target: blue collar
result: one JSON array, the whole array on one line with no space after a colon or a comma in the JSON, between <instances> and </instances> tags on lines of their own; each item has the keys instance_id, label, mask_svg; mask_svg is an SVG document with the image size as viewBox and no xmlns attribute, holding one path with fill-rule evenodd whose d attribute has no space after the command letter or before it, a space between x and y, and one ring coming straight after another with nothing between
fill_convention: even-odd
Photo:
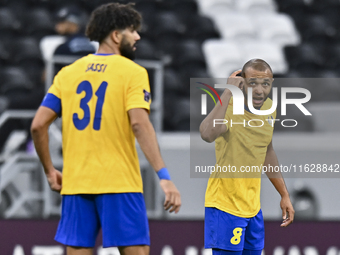
<instances>
[{"instance_id":1,"label":"blue collar","mask_svg":"<svg viewBox=\"0 0 340 255\"><path fill-rule=\"evenodd\" d=\"M244 105L244 109L249 112L251 113L247 105L245 103Z\"/></svg>"},{"instance_id":2,"label":"blue collar","mask_svg":"<svg viewBox=\"0 0 340 255\"><path fill-rule=\"evenodd\" d=\"M244 104L244 109L250 113L252 112L249 110L248 106L246 104ZM262 105L260 109L257 109L257 110L261 110L262 107ZM256 109L256 108L255 109Z\"/></svg>"},{"instance_id":3,"label":"blue collar","mask_svg":"<svg viewBox=\"0 0 340 255\"><path fill-rule=\"evenodd\" d=\"M102 56L104 56L115 55L113 53L96 53L92 55Z\"/></svg>"}]
</instances>

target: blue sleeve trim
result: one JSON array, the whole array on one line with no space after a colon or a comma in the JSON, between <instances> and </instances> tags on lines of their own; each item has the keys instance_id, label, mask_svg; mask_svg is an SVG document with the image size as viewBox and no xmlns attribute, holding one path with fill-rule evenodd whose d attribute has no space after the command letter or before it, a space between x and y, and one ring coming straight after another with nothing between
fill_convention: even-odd
<instances>
[{"instance_id":1,"label":"blue sleeve trim","mask_svg":"<svg viewBox=\"0 0 340 255\"><path fill-rule=\"evenodd\" d=\"M168 172L167 168L164 168L160 169L157 173L157 174L160 180L164 179L169 180L171 180L170 175Z\"/></svg>"},{"instance_id":2,"label":"blue sleeve trim","mask_svg":"<svg viewBox=\"0 0 340 255\"><path fill-rule=\"evenodd\" d=\"M61 116L61 99L60 99L53 94L51 93L47 93L41 104L41 106L44 106L49 108L54 111L59 115L57 116Z\"/></svg>"}]
</instances>

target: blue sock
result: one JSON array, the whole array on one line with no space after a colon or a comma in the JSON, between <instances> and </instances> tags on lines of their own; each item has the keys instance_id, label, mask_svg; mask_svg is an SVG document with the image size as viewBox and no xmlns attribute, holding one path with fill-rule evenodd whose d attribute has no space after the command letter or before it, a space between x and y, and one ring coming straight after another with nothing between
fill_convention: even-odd
<instances>
[{"instance_id":1,"label":"blue sock","mask_svg":"<svg viewBox=\"0 0 340 255\"><path fill-rule=\"evenodd\" d=\"M212 250L212 254L215 255L243 255L242 252L243 251L235 251L225 250L213 248Z\"/></svg>"},{"instance_id":2,"label":"blue sock","mask_svg":"<svg viewBox=\"0 0 340 255\"><path fill-rule=\"evenodd\" d=\"M263 250L252 250L244 249L242 255L261 255L262 251Z\"/></svg>"}]
</instances>

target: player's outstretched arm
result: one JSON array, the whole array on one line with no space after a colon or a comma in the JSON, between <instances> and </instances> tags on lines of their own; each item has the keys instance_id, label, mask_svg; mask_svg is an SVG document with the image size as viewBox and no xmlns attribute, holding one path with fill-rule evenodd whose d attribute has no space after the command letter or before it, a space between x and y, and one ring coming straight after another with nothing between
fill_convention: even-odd
<instances>
[{"instance_id":1,"label":"player's outstretched arm","mask_svg":"<svg viewBox=\"0 0 340 255\"><path fill-rule=\"evenodd\" d=\"M202 122L199 129L201 136L203 140L209 143L214 142L216 138L227 131L226 125L214 125L214 119L224 119L228 106L230 100L232 96L232 94L229 89L225 89L225 90L221 96L222 105L216 104L213 109ZM227 84L233 85L242 89L243 83L242 84L243 78L237 76L242 70L238 70L231 74L227 82Z\"/></svg>"},{"instance_id":2,"label":"player's outstretched arm","mask_svg":"<svg viewBox=\"0 0 340 255\"><path fill-rule=\"evenodd\" d=\"M62 173L56 170L53 166L49 150L49 140L48 129L51 123L57 118L57 114L52 110L46 107L40 106L32 122L31 129L32 138L38 155L42 164L48 181L51 189L60 193L62 181Z\"/></svg>"},{"instance_id":3,"label":"player's outstretched arm","mask_svg":"<svg viewBox=\"0 0 340 255\"><path fill-rule=\"evenodd\" d=\"M281 200L280 205L282 212L283 221L281 225L283 227L285 227L292 223L294 219L294 216L295 212L290 199L289 194L287 189L283 178L281 172L271 172L267 171L266 174L274 186L281 196ZM279 166L278 160L275 152L273 148L272 142L270 142L269 146L268 144L267 152L264 164L265 167L266 165L268 170L269 169L269 165L273 167L274 170L275 166Z\"/></svg>"},{"instance_id":4,"label":"player's outstretched arm","mask_svg":"<svg viewBox=\"0 0 340 255\"><path fill-rule=\"evenodd\" d=\"M160 185L165 194L165 199L164 206L165 210L169 210L169 212L173 212L173 210L176 214L179 210L181 205L181 201L180 194L173 182L171 181L163 160L161 156L155 132L153 127L149 119L148 113L145 109L139 108L128 110L131 126L139 144L147 159L151 165L157 173L160 178Z\"/></svg>"}]
</instances>

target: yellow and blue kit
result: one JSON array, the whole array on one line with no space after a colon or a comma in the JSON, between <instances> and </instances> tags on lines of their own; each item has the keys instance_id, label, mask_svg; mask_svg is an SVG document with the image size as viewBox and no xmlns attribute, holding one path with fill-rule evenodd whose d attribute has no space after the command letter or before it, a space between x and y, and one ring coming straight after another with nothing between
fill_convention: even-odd
<instances>
[{"instance_id":1,"label":"yellow and blue kit","mask_svg":"<svg viewBox=\"0 0 340 255\"><path fill-rule=\"evenodd\" d=\"M62 216L58 230L56 240L68 245L86 247L92 247L99 228L105 221L108 226L112 225L110 221L121 219L132 219L128 228L114 229L117 233L111 238L119 241L105 241L113 230L109 228L103 228L104 246L134 245L149 244L149 234L144 201L142 194L143 188L137 153L135 146L135 138L130 124L128 111L137 108L142 108L149 111L151 101L149 81L146 69L121 55L107 54L90 54L63 68L56 76L50 88L41 105L49 108L56 112L62 118L63 166L62 188L63 202ZM136 234L125 234L135 228L142 229L142 238L136 238ZM86 210L86 218L82 216ZM79 240L89 240L84 243ZM78 215L77 221L73 218Z\"/></svg>"},{"instance_id":2,"label":"yellow and blue kit","mask_svg":"<svg viewBox=\"0 0 340 255\"><path fill-rule=\"evenodd\" d=\"M205 197L205 205L206 209L205 222L205 244L206 248L216 248L228 250L241 250L244 248L243 243L247 244L245 248L250 249L263 249L264 233L262 214L260 211L260 200L261 178L262 167L264 163L268 146L272 140L274 121L276 117L276 112L268 115L255 115L246 109L244 115L233 115L233 102L231 98L229 103L225 117L227 121L227 131L215 140L216 161L216 165L230 169L234 166L234 172L214 172L209 179ZM271 108L272 104L272 100L267 98L260 110L266 110ZM236 233L240 237L237 242L231 242ZM263 234L254 239L255 232ZM213 240L214 236L224 241ZM236 229L241 232L232 232ZM259 171L248 172L255 169ZM235 216L238 220L234 220ZM252 240L251 244L248 240Z\"/></svg>"}]
</instances>

